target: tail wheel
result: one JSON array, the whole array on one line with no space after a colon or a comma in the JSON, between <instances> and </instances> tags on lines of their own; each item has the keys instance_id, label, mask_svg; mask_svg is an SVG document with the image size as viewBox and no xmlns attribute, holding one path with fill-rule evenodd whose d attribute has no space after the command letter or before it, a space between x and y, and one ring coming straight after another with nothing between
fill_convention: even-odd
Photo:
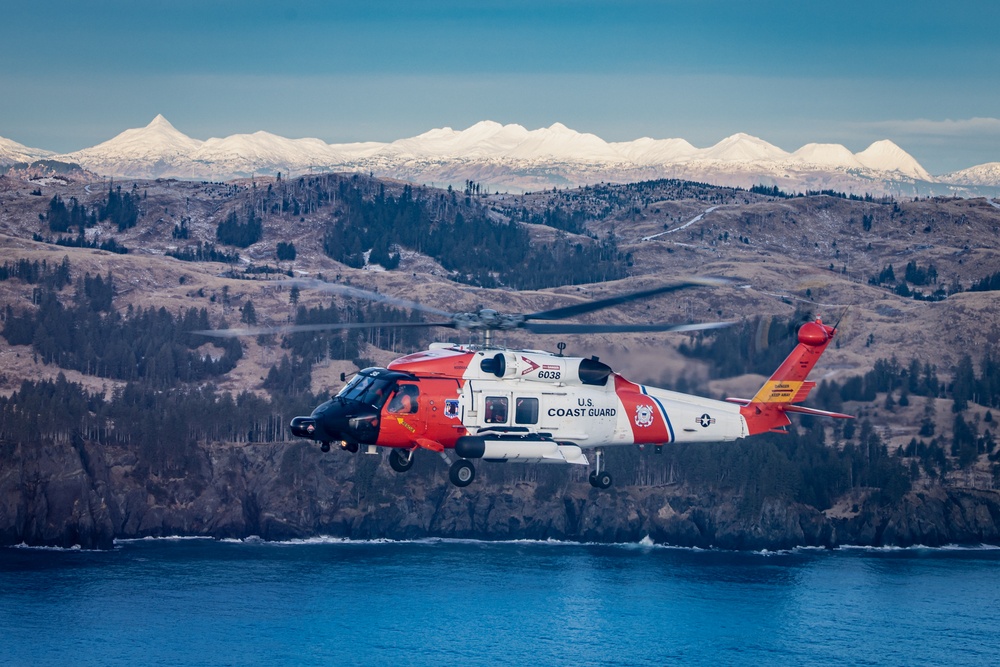
<instances>
[{"instance_id":1,"label":"tail wheel","mask_svg":"<svg viewBox=\"0 0 1000 667\"><path fill-rule=\"evenodd\" d=\"M400 473L406 472L411 469L414 463L414 456L412 452L398 448L390 450L389 459L390 466L393 470Z\"/></svg>"},{"instance_id":2,"label":"tail wheel","mask_svg":"<svg viewBox=\"0 0 1000 667\"><path fill-rule=\"evenodd\" d=\"M471 462L464 459L460 459L453 464L450 469L449 474L450 481L457 487L466 487L475 479L475 469Z\"/></svg>"}]
</instances>

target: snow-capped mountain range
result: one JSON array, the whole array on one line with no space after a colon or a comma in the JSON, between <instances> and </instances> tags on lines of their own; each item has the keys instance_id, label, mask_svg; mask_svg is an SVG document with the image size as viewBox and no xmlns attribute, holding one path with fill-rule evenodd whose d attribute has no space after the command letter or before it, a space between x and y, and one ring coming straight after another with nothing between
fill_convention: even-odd
<instances>
[{"instance_id":1,"label":"snow-capped mountain range","mask_svg":"<svg viewBox=\"0 0 1000 667\"><path fill-rule=\"evenodd\" d=\"M731 186L776 185L787 191L831 189L870 194L975 194L1000 188L1000 163L991 163L940 176L931 176L915 159L891 141L878 141L856 154L841 145L810 143L790 153L759 138L738 132L707 148L698 148L683 139L639 139L628 142L607 142L596 135L578 132L559 123L531 131L519 125L482 121L462 131L445 127L391 142L328 144L319 139L290 139L265 132L199 140L184 135L159 114L147 127L131 129L93 147L59 156L0 138L0 165L46 158L76 163L98 174L117 177L222 180L279 173L294 175L316 171L358 171L425 184L458 186L471 179L491 190L512 191L665 178L678 178Z\"/></svg>"}]
</instances>

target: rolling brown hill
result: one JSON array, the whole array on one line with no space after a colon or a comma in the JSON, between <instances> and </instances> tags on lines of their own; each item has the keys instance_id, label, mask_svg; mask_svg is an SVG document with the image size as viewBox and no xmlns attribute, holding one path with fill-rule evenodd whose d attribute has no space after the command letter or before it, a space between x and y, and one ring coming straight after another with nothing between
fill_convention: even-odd
<instances>
[{"instance_id":1,"label":"rolling brown hill","mask_svg":"<svg viewBox=\"0 0 1000 667\"><path fill-rule=\"evenodd\" d=\"M447 271L431 258L404 250L398 271L352 269L330 259L322 251L322 226L331 215L329 208L302 215L264 214L264 238L241 252L240 267L269 265L302 276L338 277L355 285L456 310L481 304L517 312L633 289L694 274L733 277L737 286L692 292L629 307L614 317L639 320L731 320L751 314L789 315L800 305L831 321L844 315L839 349L829 351L826 367L860 373L879 357L922 358L947 371L962 354L996 342L1000 332L1000 294L992 292L957 293L940 302L915 301L867 282L891 264L901 280L907 263L936 268L937 283L914 288L929 294L939 287L968 289L973 283L1000 270L1000 204L982 199L929 199L902 202L856 201L824 195L786 199L709 186L682 188L651 184L508 196L492 195L477 198L498 219L508 219L514 210L540 211L554 207L587 212L586 231L597 239L613 234L632 259L629 278L611 283L557 287L539 292L513 293L504 289L485 290L447 280ZM106 196L108 183L73 183L54 179L22 181L9 177L0 178L0 237L5 261L23 258L58 262L65 255L82 271L128 276L119 287L116 306L160 304L174 310L199 303L228 286L231 304L252 298L259 316L266 322L283 323L289 316L288 296L265 282L220 277L231 267L215 262L181 262L164 254L198 242L215 243L215 225L257 192L275 184L272 180L211 184L176 181L126 181L114 184L142 196L142 215L137 226L120 233L107 221L88 231L88 240L113 238L132 251L126 256L31 241L32 235L54 236L40 219L54 195L95 208ZM571 349L642 344L642 339L572 341ZM574 235L542 225L529 225L536 243ZM15 281L0 285L6 303L22 300L29 291ZM294 262L277 262L274 249L279 242L293 242L298 252ZM190 232L187 240L174 239L171 233L183 219ZM234 318L220 302L209 313L218 320ZM510 340L511 344L552 347L555 341ZM304 303L329 301L327 296L303 294ZM676 343L677 337L660 336L653 346Z\"/></svg>"}]
</instances>

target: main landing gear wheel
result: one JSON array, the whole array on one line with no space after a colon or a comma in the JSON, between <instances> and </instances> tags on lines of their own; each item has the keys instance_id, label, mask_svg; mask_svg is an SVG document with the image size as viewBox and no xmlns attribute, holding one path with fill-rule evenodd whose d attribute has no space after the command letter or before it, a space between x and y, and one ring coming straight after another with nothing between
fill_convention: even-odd
<instances>
[{"instance_id":1,"label":"main landing gear wheel","mask_svg":"<svg viewBox=\"0 0 1000 667\"><path fill-rule=\"evenodd\" d=\"M471 462L464 459L460 459L451 466L449 474L450 481L456 486L461 487L466 487L475 479L475 469Z\"/></svg>"},{"instance_id":2,"label":"main landing gear wheel","mask_svg":"<svg viewBox=\"0 0 1000 667\"><path fill-rule=\"evenodd\" d=\"M354 442L346 442L341 445L342 449L347 451L351 453L355 453L359 451L359 447L358 443Z\"/></svg>"},{"instance_id":3,"label":"main landing gear wheel","mask_svg":"<svg viewBox=\"0 0 1000 667\"><path fill-rule=\"evenodd\" d=\"M320 446L321 451L325 453L330 451L331 447L329 442L322 442Z\"/></svg>"},{"instance_id":4,"label":"main landing gear wheel","mask_svg":"<svg viewBox=\"0 0 1000 667\"><path fill-rule=\"evenodd\" d=\"M602 460L604 453L602 449L599 448L595 450L595 469L589 474L589 482L593 487L601 489L606 489L610 487L612 483L612 477L603 469Z\"/></svg>"},{"instance_id":5,"label":"main landing gear wheel","mask_svg":"<svg viewBox=\"0 0 1000 667\"><path fill-rule=\"evenodd\" d=\"M393 470L400 473L406 472L411 469L414 463L414 456L412 451L400 449L399 448L390 450L389 459L390 466Z\"/></svg>"},{"instance_id":6,"label":"main landing gear wheel","mask_svg":"<svg viewBox=\"0 0 1000 667\"><path fill-rule=\"evenodd\" d=\"M589 482L593 487L601 489L608 489L612 484L612 478L610 474L605 471L600 473L592 472L589 476Z\"/></svg>"}]
</instances>

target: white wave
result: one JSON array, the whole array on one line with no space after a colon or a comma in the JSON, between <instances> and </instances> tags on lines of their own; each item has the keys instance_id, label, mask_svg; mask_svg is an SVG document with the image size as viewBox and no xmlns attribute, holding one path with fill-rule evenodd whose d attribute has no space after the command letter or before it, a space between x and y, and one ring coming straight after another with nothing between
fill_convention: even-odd
<instances>
[{"instance_id":1,"label":"white wave","mask_svg":"<svg viewBox=\"0 0 1000 667\"><path fill-rule=\"evenodd\" d=\"M388 545L520 545L558 547L605 547L629 550L639 550L643 551L658 550L688 551L693 552L732 551L736 553L758 553L764 555L771 555L781 553L791 553L787 550L777 551L744 552L710 547L688 546L654 542L648 534L638 542L605 542L562 540L552 538L540 539L521 539L489 540L485 539L432 537L409 539L376 538L366 539L358 539L330 536L319 536L286 540L267 541L255 536L245 540L228 538L219 541L227 543L280 546L339 545L345 546ZM826 550L822 546L815 549Z\"/></svg>"},{"instance_id":2,"label":"white wave","mask_svg":"<svg viewBox=\"0 0 1000 667\"><path fill-rule=\"evenodd\" d=\"M905 547L890 545L881 546L861 545L840 545L836 549L857 551L876 552L906 552L929 551L956 551L963 552L986 551L995 551L1000 550L1000 545L990 545L986 544L972 545L968 545L950 544L938 546L933 546L917 544Z\"/></svg>"},{"instance_id":3,"label":"white wave","mask_svg":"<svg viewBox=\"0 0 1000 667\"><path fill-rule=\"evenodd\" d=\"M556 546L596 546L627 547L652 546L663 548L668 545L655 545L651 541L644 543L609 543L548 539L524 539L490 540L470 538L456 538L432 537L409 539L376 538L366 539L359 539L331 536L318 536L285 540L268 541L255 536L244 539L227 538L218 541L225 543L283 546L336 545L378 545L382 544L397 545L436 545L440 544L453 545L533 545Z\"/></svg>"},{"instance_id":4,"label":"white wave","mask_svg":"<svg viewBox=\"0 0 1000 667\"><path fill-rule=\"evenodd\" d=\"M268 540L256 535L239 538L216 538L209 536L178 536L169 536L119 539L114 540L115 546L139 542L208 540L226 544L236 544L260 546L294 546L337 545L348 546L387 545L525 545L575 547L608 547L632 550L673 550L697 552L726 552L752 554L766 557L811 552L860 551L868 552L965 551L1000 551L1000 545L967 545L951 544L939 546L918 545L906 546L837 545L833 547L818 545L804 545L781 549L735 550L711 546L705 547L680 545L655 542L648 534L637 542L605 542L547 539L514 539L496 540L469 538L430 537L407 539L377 538L362 539L325 535L284 540ZM22 544L13 547L46 550L81 550L79 544L68 549L59 547L34 547Z\"/></svg>"},{"instance_id":5,"label":"white wave","mask_svg":"<svg viewBox=\"0 0 1000 667\"><path fill-rule=\"evenodd\" d=\"M1000 545L978 544L980 545L967 545L950 544L935 548L944 551L1000 551Z\"/></svg>"},{"instance_id":6,"label":"white wave","mask_svg":"<svg viewBox=\"0 0 1000 667\"><path fill-rule=\"evenodd\" d=\"M170 536L147 536L139 538L117 538L112 542L116 545L143 542L166 541L180 541L203 540L215 540L210 536L195 536L174 535Z\"/></svg>"},{"instance_id":7,"label":"white wave","mask_svg":"<svg viewBox=\"0 0 1000 667\"><path fill-rule=\"evenodd\" d=\"M220 543L233 544L265 544L269 542L258 535L250 535L244 538L222 538L218 540Z\"/></svg>"},{"instance_id":8,"label":"white wave","mask_svg":"<svg viewBox=\"0 0 1000 667\"><path fill-rule=\"evenodd\" d=\"M42 551L69 552L92 551L99 551L97 550L85 550L81 545L77 544L70 547L42 546L44 545L29 545L23 542L8 548L27 550Z\"/></svg>"}]
</instances>

